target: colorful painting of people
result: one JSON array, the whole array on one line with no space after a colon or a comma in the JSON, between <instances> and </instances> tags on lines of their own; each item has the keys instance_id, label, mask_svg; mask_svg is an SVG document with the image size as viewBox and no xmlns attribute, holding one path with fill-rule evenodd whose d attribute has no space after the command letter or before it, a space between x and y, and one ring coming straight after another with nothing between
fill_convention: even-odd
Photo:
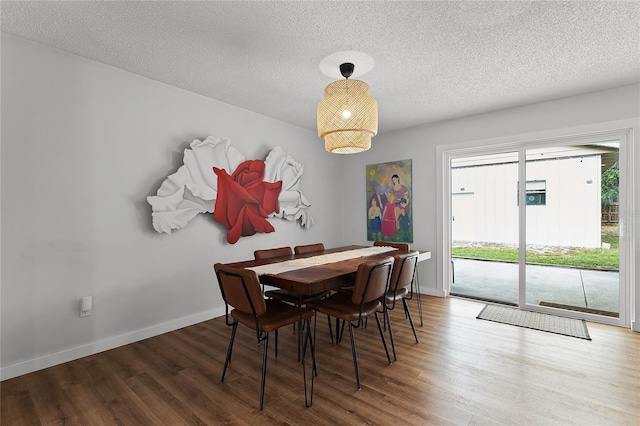
<instances>
[{"instance_id":1,"label":"colorful painting of people","mask_svg":"<svg viewBox=\"0 0 640 426\"><path fill-rule=\"evenodd\" d=\"M369 241L381 240L401 242L413 242L412 228L411 191L411 160L403 160L394 162L371 165L367 165L367 235Z\"/></svg>"}]
</instances>

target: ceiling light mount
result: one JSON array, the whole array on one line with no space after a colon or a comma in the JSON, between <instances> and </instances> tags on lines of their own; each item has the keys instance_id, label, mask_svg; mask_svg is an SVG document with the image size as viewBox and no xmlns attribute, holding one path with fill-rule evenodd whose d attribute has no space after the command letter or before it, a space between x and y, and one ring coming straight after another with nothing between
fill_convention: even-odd
<instances>
[{"instance_id":1,"label":"ceiling light mount","mask_svg":"<svg viewBox=\"0 0 640 426\"><path fill-rule=\"evenodd\" d=\"M348 78L361 78L373 69L375 62L371 56L362 52L356 51L340 51L327 56L320 61L319 68L322 74L334 80L342 78L339 66L345 63L350 63L354 64L354 69L353 74Z\"/></svg>"},{"instance_id":2,"label":"ceiling light mount","mask_svg":"<svg viewBox=\"0 0 640 426\"><path fill-rule=\"evenodd\" d=\"M340 72L342 76L346 79L347 79L352 76L355 67L353 63L342 63L339 68L340 68Z\"/></svg>"}]
</instances>

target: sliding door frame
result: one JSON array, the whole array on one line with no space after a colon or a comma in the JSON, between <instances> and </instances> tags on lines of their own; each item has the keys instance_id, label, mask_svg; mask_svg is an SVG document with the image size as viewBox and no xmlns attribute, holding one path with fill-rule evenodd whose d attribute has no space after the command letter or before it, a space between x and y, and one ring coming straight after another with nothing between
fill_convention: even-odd
<instances>
[{"instance_id":1,"label":"sliding door frame","mask_svg":"<svg viewBox=\"0 0 640 426\"><path fill-rule=\"evenodd\" d=\"M439 204L437 219L440 226L437 243L441 253L436 272L439 291L446 297L450 294L452 278L451 263L451 227L451 175L450 170L451 160L455 158L493 154L503 152L519 152L519 165L526 164L526 149L565 145L578 145L609 140L620 140L619 156L620 178L619 186L620 198L619 238L620 246L619 289L619 318L526 304L526 205L524 201L526 178L526 167L519 166L518 174L519 180L520 207L518 211L519 239L519 308L548 313L557 313L561 311L563 316L581 318L591 321L629 327L631 309L635 299L634 289L635 277L635 246L634 242L635 216L632 212L634 204L634 176L633 163L634 157L633 128L623 128L587 132L577 134L548 137L527 137L516 140L504 138L492 141L480 141L459 145L441 145L437 147L437 196Z\"/></svg>"}]
</instances>

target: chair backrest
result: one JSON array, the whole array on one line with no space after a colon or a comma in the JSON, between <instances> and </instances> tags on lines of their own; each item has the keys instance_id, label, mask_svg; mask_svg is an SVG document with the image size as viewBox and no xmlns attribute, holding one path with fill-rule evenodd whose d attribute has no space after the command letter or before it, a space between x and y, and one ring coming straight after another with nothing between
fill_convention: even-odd
<instances>
[{"instance_id":1,"label":"chair backrest","mask_svg":"<svg viewBox=\"0 0 640 426\"><path fill-rule=\"evenodd\" d=\"M295 254L302 254L311 252L324 251L325 247L323 243L316 243L314 244L302 245L294 247L294 250Z\"/></svg>"},{"instance_id":2,"label":"chair backrest","mask_svg":"<svg viewBox=\"0 0 640 426\"><path fill-rule=\"evenodd\" d=\"M254 258L257 260L265 259L283 256L292 255L293 253L291 247L281 247L279 248L268 249L258 250L254 251Z\"/></svg>"},{"instance_id":3,"label":"chair backrest","mask_svg":"<svg viewBox=\"0 0 640 426\"><path fill-rule=\"evenodd\" d=\"M360 305L383 297L387 292L394 260L392 257L384 257L382 259L366 262L359 265L357 272L353 290L352 301L355 304Z\"/></svg>"},{"instance_id":4,"label":"chair backrest","mask_svg":"<svg viewBox=\"0 0 640 426\"><path fill-rule=\"evenodd\" d=\"M215 263L214 268L223 298L226 304L241 312L257 316L263 315L266 311L266 303L262 295L260 284L255 272L251 270L230 267L219 263Z\"/></svg>"},{"instance_id":5,"label":"chair backrest","mask_svg":"<svg viewBox=\"0 0 640 426\"><path fill-rule=\"evenodd\" d=\"M394 264L390 282L389 291L395 293L397 290L409 287L412 283L418 258L419 252L417 251L411 251L413 252L398 254L394 256Z\"/></svg>"},{"instance_id":6,"label":"chair backrest","mask_svg":"<svg viewBox=\"0 0 640 426\"><path fill-rule=\"evenodd\" d=\"M384 246L393 247L399 250L403 250L407 251L410 250L410 245L407 243L388 242L386 241L375 241L372 246Z\"/></svg>"}]
</instances>

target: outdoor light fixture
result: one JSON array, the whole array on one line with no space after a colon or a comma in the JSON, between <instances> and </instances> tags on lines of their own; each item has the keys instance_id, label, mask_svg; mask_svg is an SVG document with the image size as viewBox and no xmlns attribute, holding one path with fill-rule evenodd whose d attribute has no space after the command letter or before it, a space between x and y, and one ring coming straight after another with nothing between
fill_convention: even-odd
<instances>
[{"instance_id":1,"label":"outdoor light fixture","mask_svg":"<svg viewBox=\"0 0 640 426\"><path fill-rule=\"evenodd\" d=\"M350 154L362 152L368 150L371 145L371 138L377 134L378 122L377 101L368 94L368 84L359 80L348 80L353 73L354 63L342 63L340 67L340 72L345 79L336 81L326 86L324 99L318 104L317 115L318 136L324 140L326 151L339 154Z\"/></svg>"}]
</instances>

